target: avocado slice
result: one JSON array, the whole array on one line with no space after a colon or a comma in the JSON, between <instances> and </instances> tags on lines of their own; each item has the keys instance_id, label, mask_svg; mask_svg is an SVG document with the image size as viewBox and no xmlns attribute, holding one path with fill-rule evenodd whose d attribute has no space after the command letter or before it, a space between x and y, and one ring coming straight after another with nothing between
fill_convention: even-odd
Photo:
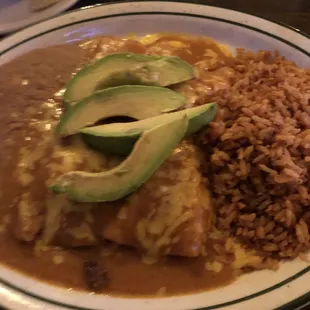
<instances>
[{"instance_id":1,"label":"avocado slice","mask_svg":"<svg viewBox=\"0 0 310 310\"><path fill-rule=\"evenodd\" d=\"M130 85L109 88L95 93L70 107L61 118L56 129L56 134L63 136L73 135L79 131L80 129L93 124L102 119L115 116L127 116L136 119L143 119L159 115L166 112L175 111L183 107L186 103L186 98L180 94L167 88L152 86Z\"/></svg>"},{"instance_id":2,"label":"avocado slice","mask_svg":"<svg viewBox=\"0 0 310 310\"><path fill-rule=\"evenodd\" d=\"M99 173L91 173L80 171L74 171L66 173L59 177L51 187L52 190L57 193L66 193L70 199L80 202L95 202L112 201L117 200L137 190L141 185L147 181L166 159L183 138L187 130L188 124L188 120L185 114L181 114L160 125L144 132L141 137L135 145L131 154L118 166L108 171Z\"/></svg>"},{"instance_id":3,"label":"avocado slice","mask_svg":"<svg viewBox=\"0 0 310 310\"><path fill-rule=\"evenodd\" d=\"M64 96L64 101L69 105L89 96L95 91L109 87L113 87L123 85L143 85L166 86L182 82L194 78L195 74L193 68L190 64L178 57L172 56L160 56L144 55L129 53L122 53L118 54L110 54L91 64L86 66L77 73L68 84Z\"/></svg>"},{"instance_id":4,"label":"avocado slice","mask_svg":"<svg viewBox=\"0 0 310 310\"><path fill-rule=\"evenodd\" d=\"M186 109L181 111L168 113L138 121L127 123L115 123L97 126L83 128L80 131L83 135L85 142L94 148L100 151L107 152L118 155L128 155L131 151L135 143L143 132L170 120L172 120L179 115L186 114L189 120L189 124L186 135L190 135L193 134L212 121L217 112L218 108L217 103L209 103L204 105Z\"/></svg>"}]
</instances>

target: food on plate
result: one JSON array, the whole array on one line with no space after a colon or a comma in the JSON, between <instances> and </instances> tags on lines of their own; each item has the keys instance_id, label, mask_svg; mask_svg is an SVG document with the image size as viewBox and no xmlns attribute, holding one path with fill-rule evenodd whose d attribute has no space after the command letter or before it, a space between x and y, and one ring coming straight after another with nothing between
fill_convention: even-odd
<instances>
[{"instance_id":1,"label":"food on plate","mask_svg":"<svg viewBox=\"0 0 310 310\"><path fill-rule=\"evenodd\" d=\"M57 193L66 193L69 198L75 201L82 202L88 202L113 201L122 198L135 191L148 180L181 141L184 137L188 126L188 120L185 114L183 115L178 115L173 119L157 126L144 132L136 144L128 157L118 166L110 170L98 173L94 173L79 171L71 171L59 176L50 188Z\"/></svg>"},{"instance_id":2,"label":"food on plate","mask_svg":"<svg viewBox=\"0 0 310 310\"><path fill-rule=\"evenodd\" d=\"M232 66L239 81L234 84L230 91L232 95L217 95L211 98L218 103L220 108L216 120L200 138L200 143L204 146L205 162L205 171L209 178L210 186L217 212L217 225L219 229L234 235L247 245L261 253L267 259L276 258L275 267L279 258L296 258L309 249L310 242L309 171L309 150L310 109L309 105L310 83L310 68L300 68L276 53L262 52L254 55L247 51L239 50L235 61Z\"/></svg>"},{"instance_id":3,"label":"food on plate","mask_svg":"<svg viewBox=\"0 0 310 310\"><path fill-rule=\"evenodd\" d=\"M210 103L200 106L190 108L176 112L166 113L158 116L152 117L138 121L123 123L113 123L95 126L86 127L78 131L83 134L86 142L96 149L118 155L128 155L131 151L135 143L142 133L147 130L159 125L166 121L172 120L179 115L179 116L185 113L188 118L188 125L186 134L189 135L193 134L205 126L211 121L212 121L217 111L217 105L214 103Z\"/></svg>"},{"instance_id":4,"label":"food on plate","mask_svg":"<svg viewBox=\"0 0 310 310\"><path fill-rule=\"evenodd\" d=\"M80 101L69 108L60 120L56 130L59 135L64 136L72 135L76 133L82 128L108 118L118 116L125 116L137 119L143 119L161 114L167 112L175 111L185 106L186 102L186 98L180 94L167 88L151 86L129 85L113 87L96 92Z\"/></svg>"},{"instance_id":5,"label":"food on plate","mask_svg":"<svg viewBox=\"0 0 310 310\"><path fill-rule=\"evenodd\" d=\"M245 272L261 269L276 269L283 259L304 258L310 247L309 170L310 138L310 68L301 68L272 51L251 52L240 48L233 55L227 47L209 38L180 34L151 34L141 37L98 37L85 41L35 50L2 65L0 79L0 137L3 142L0 165L0 242L7 246L1 251L0 262L33 277L65 287L110 294L159 296L190 293L215 288L231 283Z\"/></svg>"},{"instance_id":6,"label":"food on plate","mask_svg":"<svg viewBox=\"0 0 310 310\"><path fill-rule=\"evenodd\" d=\"M77 247L97 244L101 239L113 241L119 244L132 246L141 251L145 254L141 257L146 263L156 261L159 255L167 253L180 256L196 257L200 255L203 250L205 240L213 219L209 193L205 191L203 179L199 170L200 166L200 154L197 148L190 143L183 141L145 184L126 199L102 203L90 213L85 209L78 208L86 206L68 200L66 196L51 196L47 209L46 223L43 234L46 243L62 246Z\"/></svg>"},{"instance_id":7,"label":"food on plate","mask_svg":"<svg viewBox=\"0 0 310 310\"><path fill-rule=\"evenodd\" d=\"M123 53L117 54L113 53L106 56L85 67L77 73L67 86L64 95L64 101L70 104L89 96L96 90L103 89L109 87L124 85L140 85L167 86L192 79L195 75L193 67L188 63L178 57L172 56L157 56L129 53Z\"/></svg>"}]
</instances>

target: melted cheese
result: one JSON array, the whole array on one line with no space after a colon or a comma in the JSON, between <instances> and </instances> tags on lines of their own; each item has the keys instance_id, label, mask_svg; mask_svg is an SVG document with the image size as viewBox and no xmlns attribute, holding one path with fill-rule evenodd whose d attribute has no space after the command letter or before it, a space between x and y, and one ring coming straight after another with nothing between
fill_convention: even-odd
<instances>
[{"instance_id":1,"label":"melted cheese","mask_svg":"<svg viewBox=\"0 0 310 310\"><path fill-rule=\"evenodd\" d=\"M209 196L206 190L206 197L202 198L199 192L199 185L201 181L201 177L198 171L199 163L197 156L189 156L184 159L188 162L179 169L173 166L169 168L164 166L155 173L152 179L143 186L152 194L148 201L144 202L149 204L148 208L149 212L147 216L140 219L136 228L136 237L143 248L147 250L147 256L154 256L163 251L169 255L171 246L180 242L180 237L178 234L179 229L186 223L192 220L191 229L198 234L203 234L202 219L196 218L195 209L204 207L209 208L210 204ZM138 204L141 198L139 194L133 195L128 199L130 204ZM178 148L171 157L182 157L183 148Z\"/></svg>"},{"instance_id":2,"label":"melted cheese","mask_svg":"<svg viewBox=\"0 0 310 310\"><path fill-rule=\"evenodd\" d=\"M53 258L53 263L57 265L61 264L63 263L65 259L63 255L62 255L56 254L58 255L54 255Z\"/></svg>"},{"instance_id":3,"label":"melted cheese","mask_svg":"<svg viewBox=\"0 0 310 310\"><path fill-rule=\"evenodd\" d=\"M94 241L95 241L94 236L89 224L85 222L83 222L78 226L67 230L71 236L75 239Z\"/></svg>"}]
</instances>

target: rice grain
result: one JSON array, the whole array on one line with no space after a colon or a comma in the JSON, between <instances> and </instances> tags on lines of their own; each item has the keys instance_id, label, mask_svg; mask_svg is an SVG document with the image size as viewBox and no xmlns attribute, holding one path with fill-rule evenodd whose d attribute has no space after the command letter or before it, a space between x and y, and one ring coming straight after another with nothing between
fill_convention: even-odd
<instances>
[{"instance_id":1,"label":"rice grain","mask_svg":"<svg viewBox=\"0 0 310 310\"><path fill-rule=\"evenodd\" d=\"M302 69L275 53L263 51L256 53L238 49L236 57L232 59L229 68L234 74L231 79L231 88L222 89L208 97L208 101L217 101L220 109L214 121L198 136L198 141L205 153L205 170L214 198L216 208L218 229L237 237L241 244L269 257L271 252L273 259L264 263L274 268L278 267L276 259L295 258L310 249L310 196L308 190L310 182L310 68Z\"/></svg>"}]
</instances>

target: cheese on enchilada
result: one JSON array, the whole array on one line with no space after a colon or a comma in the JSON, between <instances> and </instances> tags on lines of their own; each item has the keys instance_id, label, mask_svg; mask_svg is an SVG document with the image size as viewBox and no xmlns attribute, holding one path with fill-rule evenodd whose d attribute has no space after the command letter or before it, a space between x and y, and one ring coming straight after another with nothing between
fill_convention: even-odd
<instances>
[{"instance_id":1,"label":"cheese on enchilada","mask_svg":"<svg viewBox=\"0 0 310 310\"><path fill-rule=\"evenodd\" d=\"M66 201L59 215L58 229L53 239L53 243L66 246L85 246L97 243L101 239L106 239L121 244L135 247L150 255L176 255L194 257L200 254L206 238L208 229L210 228L212 217L210 198L199 169L200 165L200 155L195 146L186 140L180 144L158 170L139 190L122 200L106 203L101 203L91 209L86 205L72 206L72 202Z\"/></svg>"}]
</instances>

